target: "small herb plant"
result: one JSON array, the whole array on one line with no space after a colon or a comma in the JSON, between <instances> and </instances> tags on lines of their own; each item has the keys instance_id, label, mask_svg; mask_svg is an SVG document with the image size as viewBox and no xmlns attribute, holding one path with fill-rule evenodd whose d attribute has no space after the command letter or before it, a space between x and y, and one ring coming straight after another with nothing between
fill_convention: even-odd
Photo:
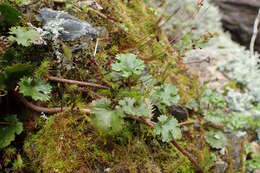
<instances>
[{"instance_id":1,"label":"small herb plant","mask_svg":"<svg viewBox=\"0 0 260 173\"><path fill-rule=\"evenodd\" d=\"M112 64L112 70L118 73L121 77L126 78L137 76L140 76L143 71L145 67L145 65L143 61L137 58L137 56L133 54L127 53L129 54L120 54L116 56L116 63Z\"/></svg>"},{"instance_id":2,"label":"small herb plant","mask_svg":"<svg viewBox=\"0 0 260 173\"><path fill-rule=\"evenodd\" d=\"M12 34L9 37L9 41L13 42L17 42L17 44L27 47L40 41L41 37L39 33L33 29L28 27L23 27L19 26L17 27L12 27L10 30L9 34Z\"/></svg>"},{"instance_id":3,"label":"small herb plant","mask_svg":"<svg viewBox=\"0 0 260 173\"><path fill-rule=\"evenodd\" d=\"M153 114L153 106L156 105L162 108L162 112L166 115L161 115L158 119L159 121L155 127L154 125L154 134L161 137L163 142L168 142L172 140L181 138L181 130L179 126L178 121L173 117L167 116L167 113L165 107L173 104L177 104L180 98L176 87L170 84L166 84L154 86L154 83L146 83L146 88L142 93L141 86L137 85L129 90L119 90L117 96L122 99L118 100L110 100L106 98L99 100L94 101L92 105L95 115L92 120L97 127L103 131L115 131L114 129L120 130L119 126L122 127L126 118L130 117L135 119L136 118L143 121L151 121ZM146 66L143 61L139 59L136 55L132 54L121 54L116 56L116 62L112 66L112 70L116 73L119 78L124 79L131 79L136 81L142 83L142 79L140 77ZM148 88L153 88L150 93Z\"/></svg>"},{"instance_id":4,"label":"small herb plant","mask_svg":"<svg viewBox=\"0 0 260 173\"><path fill-rule=\"evenodd\" d=\"M20 93L21 93L25 96L29 96L35 100L43 101L47 101L50 99L50 95L52 87L47 83L44 81L40 79L35 79L28 77L23 77L20 81L19 83L20 87Z\"/></svg>"},{"instance_id":5,"label":"small herb plant","mask_svg":"<svg viewBox=\"0 0 260 173\"><path fill-rule=\"evenodd\" d=\"M7 116L1 116L0 119L0 137L1 135L0 142L0 150L6 147L15 139L15 135L17 134L18 136L23 130L23 124L18 120L16 115L11 115Z\"/></svg>"}]
</instances>

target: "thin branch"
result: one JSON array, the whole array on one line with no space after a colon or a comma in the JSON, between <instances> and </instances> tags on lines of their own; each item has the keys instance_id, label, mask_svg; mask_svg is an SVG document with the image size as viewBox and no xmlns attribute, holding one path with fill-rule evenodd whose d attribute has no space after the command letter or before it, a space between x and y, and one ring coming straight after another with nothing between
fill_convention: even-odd
<instances>
[{"instance_id":1,"label":"thin branch","mask_svg":"<svg viewBox=\"0 0 260 173\"><path fill-rule=\"evenodd\" d=\"M110 89L109 87L99 84L91 83L87 82L83 82L79 81L66 79L53 76L48 76L47 79L51 81L54 81L64 83L75 84L79 86L85 86L98 88L105 89Z\"/></svg>"},{"instance_id":2,"label":"thin branch","mask_svg":"<svg viewBox=\"0 0 260 173\"><path fill-rule=\"evenodd\" d=\"M24 97L18 96L19 100L26 106L31 109L37 112L43 112L53 114L57 113L62 112L65 110L67 110L70 108L62 108L64 109L58 108L48 108L37 106L30 102L25 99ZM203 172L200 166L195 159L191 156L189 152L183 148L174 140L173 139L172 144L184 155L185 155L196 168L196 170L200 172L200 173L204 173ZM155 129L156 123L153 122L144 118L140 117L130 116L130 115L125 118L137 121L147 125L148 126ZM89 109L80 109L79 111L85 112L86 113L93 114L93 112Z\"/></svg>"},{"instance_id":3,"label":"thin branch","mask_svg":"<svg viewBox=\"0 0 260 173\"><path fill-rule=\"evenodd\" d=\"M177 143L177 141L173 140L170 142L184 155L185 155L196 168L196 169L199 173L203 173L203 171L200 166L198 162L192 157L190 153ZM133 116L129 116L129 115L125 118L130 119L131 119L142 123L147 125L148 126L152 128L155 128L156 124L153 122L149 120L147 120L143 118Z\"/></svg>"},{"instance_id":4,"label":"thin branch","mask_svg":"<svg viewBox=\"0 0 260 173\"><path fill-rule=\"evenodd\" d=\"M193 61L185 62L182 64L199 64L203 62L211 63L209 62L211 62L211 58L209 57L207 57L201 60Z\"/></svg>"},{"instance_id":5,"label":"thin branch","mask_svg":"<svg viewBox=\"0 0 260 173\"><path fill-rule=\"evenodd\" d=\"M199 173L203 173L203 171L200 166L198 162L190 155L191 154L176 142L178 141L172 140L171 142L181 153L185 155L196 168L196 169Z\"/></svg>"},{"instance_id":6,"label":"thin branch","mask_svg":"<svg viewBox=\"0 0 260 173\"><path fill-rule=\"evenodd\" d=\"M0 122L0 125L17 125L15 123L9 122Z\"/></svg>"},{"instance_id":7,"label":"thin branch","mask_svg":"<svg viewBox=\"0 0 260 173\"><path fill-rule=\"evenodd\" d=\"M0 89L0 97L3 97L7 95L9 93L5 90Z\"/></svg>"},{"instance_id":8,"label":"thin branch","mask_svg":"<svg viewBox=\"0 0 260 173\"><path fill-rule=\"evenodd\" d=\"M258 13L255 19L253 33L250 44L250 50L251 58L255 57L255 54L254 49L255 43L257 36L258 32L258 28L260 17L260 9L259 7Z\"/></svg>"},{"instance_id":9,"label":"thin branch","mask_svg":"<svg viewBox=\"0 0 260 173\"><path fill-rule=\"evenodd\" d=\"M94 53L94 58L96 56L99 42L99 37L98 39L97 37L96 42Z\"/></svg>"},{"instance_id":10,"label":"thin branch","mask_svg":"<svg viewBox=\"0 0 260 173\"><path fill-rule=\"evenodd\" d=\"M67 107L63 108L59 107L53 108L49 108L38 106L30 102L25 98L21 96L17 95L18 98L20 102L21 102L27 107L36 112L42 113L40 112L42 112L50 114L54 114L62 112L66 110L70 110L70 108L65 108ZM92 113L92 111L88 109L81 109L79 110L85 113ZM76 108L75 110L77 110Z\"/></svg>"},{"instance_id":11,"label":"thin branch","mask_svg":"<svg viewBox=\"0 0 260 173\"><path fill-rule=\"evenodd\" d=\"M189 120L181 123L179 123L180 126L184 126L193 124L197 122L198 121Z\"/></svg>"},{"instance_id":12,"label":"thin branch","mask_svg":"<svg viewBox=\"0 0 260 173\"><path fill-rule=\"evenodd\" d=\"M142 117L132 116L133 115L128 115L124 118L127 119L128 119L136 121L140 123L140 122L152 128L155 128L156 125L157 124L152 121L147 119L146 119Z\"/></svg>"}]
</instances>

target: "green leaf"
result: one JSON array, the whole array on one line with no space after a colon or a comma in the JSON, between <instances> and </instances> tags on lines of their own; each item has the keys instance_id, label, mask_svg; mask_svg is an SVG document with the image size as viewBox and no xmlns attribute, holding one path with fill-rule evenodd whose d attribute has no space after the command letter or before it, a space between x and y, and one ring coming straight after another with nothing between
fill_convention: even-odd
<instances>
[{"instance_id":1,"label":"green leaf","mask_svg":"<svg viewBox=\"0 0 260 173\"><path fill-rule=\"evenodd\" d=\"M221 131L212 131L214 130L206 132L206 142L212 147L216 149L221 149L225 147L226 147L226 146L228 142L227 138L226 137Z\"/></svg>"},{"instance_id":2,"label":"green leaf","mask_svg":"<svg viewBox=\"0 0 260 173\"><path fill-rule=\"evenodd\" d=\"M21 13L11 6L9 4L3 3L4 4L0 4L0 26L2 30L2 27L6 29L7 29L11 26L17 25L20 20L22 15L22 13Z\"/></svg>"},{"instance_id":3,"label":"green leaf","mask_svg":"<svg viewBox=\"0 0 260 173\"><path fill-rule=\"evenodd\" d=\"M119 73L122 77L127 78L131 76L137 75L135 76L140 76L143 71L145 67L143 60L138 59L136 55L132 54L128 53L130 54L120 54L116 56L116 63L112 64L112 70Z\"/></svg>"},{"instance_id":4,"label":"green leaf","mask_svg":"<svg viewBox=\"0 0 260 173\"><path fill-rule=\"evenodd\" d=\"M168 84L164 84L166 85L159 86L154 88L153 92L152 90L152 95L151 97L154 103L157 103L162 104L168 106L172 106L173 104L177 104L180 98L178 94L177 88L175 86Z\"/></svg>"},{"instance_id":5,"label":"green leaf","mask_svg":"<svg viewBox=\"0 0 260 173\"><path fill-rule=\"evenodd\" d=\"M20 93L21 93L25 96L29 96L33 98L34 100L47 101L50 99L50 95L52 87L44 81L39 79L33 79L29 77L23 77L19 83L20 87Z\"/></svg>"},{"instance_id":6,"label":"green leaf","mask_svg":"<svg viewBox=\"0 0 260 173\"><path fill-rule=\"evenodd\" d=\"M44 78L42 77L47 76L48 73L50 68L50 62L46 60L43 60L41 63L40 67L37 68L34 73L36 77L40 78Z\"/></svg>"},{"instance_id":7,"label":"green leaf","mask_svg":"<svg viewBox=\"0 0 260 173\"><path fill-rule=\"evenodd\" d=\"M225 99L223 95L215 91L210 89L206 89L203 94L200 101L201 101L202 105L205 105L203 106L208 107L208 105L212 105L215 108L224 108L226 105Z\"/></svg>"},{"instance_id":8,"label":"green leaf","mask_svg":"<svg viewBox=\"0 0 260 173\"><path fill-rule=\"evenodd\" d=\"M39 33L35 30L31 28L27 27L23 27L17 26L19 27L13 27L9 30L11 31L8 33L12 35L8 37L10 42L17 42L17 44L27 47L35 43L39 42L40 39L41 41L41 37Z\"/></svg>"},{"instance_id":9,"label":"green leaf","mask_svg":"<svg viewBox=\"0 0 260 173\"><path fill-rule=\"evenodd\" d=\"M1 120L0 121L4 120L2 121L6 122L6 125L0 125L0 137L1 135L0 142L0 150L4 148L9 145L10 145L11 141L13 141L15 138L15 134L20 135L23 130L23 124L20 122L18 120L16 116L17 115L9 115L11 116L6 116L3 118L1 116ZM11 124L8 124L9 123Z\"/></svg>"},{"instance_id":10,"label":"green leaf","mask_svg":"<svg viewBox=\"0 0 260 173\"><path fill-rule=\"evenodd\" d=\"M227 116L226 120L227 118L227 125L225 126L231 130L237 130L242 129L253 128L253 126L255 126L257 122L252 116L243 114L243 113L232 112Z\"/></svg>"},{"instance_id":11,"label":"green leaf","mask_svg":"<svg viewBox=\"0 0 260 173\"><path fill-rule=\"evenodd\" d=\"M211 110L210 113L209 111L205 117L205 120L216 125L223 125L224 122L225 124L225 117L223 115L224 113L220 111L212 112Z\"/></svg>"},{"instance_id":12,"label":"green leaf","mask_svg":"<svg viewBox=\"0 0 260 173\"><path fill-rule=\"evenodd\" d=\"M72 57L72 51L67 45L63 44L62 45L62 49L64 54L66 58L71 59Z\"/></svg>"},{"instance_id":13,"label":"green leaf","mask_svg":"<svg viewBox=\"0 0 260 173\"><path fill-rule=\"evenodd\" d=\"M174 139L181 139L182 136L180 127L179 126L178 122L174 117L170 117L170 118L165 115L161 115L158 119L159 120L157 124L155 129L155 133L158 135L161 135L163 143L164 142L168 142Z\"/></svg>"},{"instance_id":14,"label":"green leaf","mask_svg":"<svg viewBox=\"0 0 260 173\"><path fill-rule=\"evenodd\" d=\"M127 98L123 98L125 99L119 101L119 106L117 106L117 109L119 109L123 112L129 115L134 116L149 118L149 119L151 118L153 114L152 113L153 108L151 103L149 99L144 99L139 103L133 98L125 97Z\"/></svg>"},{"instance_id":15,"label":"green leaf","mask_svg":"<svg viewBox=\"0 0 260 173\"><path fill-rule=\"evenodd\" d=\"M119 131L120 130L121 130L123 122L122 113L122 112L112 110L110 105L111 103L111 101L106 98L101 99L97 100L96 100L92 102L93 111L95 115L93 119L92 120L95 125L100 130L105 133L109 133L110 132L114 133Z\"/></svg>"},{"instance_id":16,"label":"green leaf","mask_svg":"<svg viewBox=\"0 0 260 173\"><path fill-rule=\"evenodd\" d=\"M16 85L17 81L22 77L32 72L33 70L33 66L29 64L15 64L11 66L7 66L1 74L0 72L0 88L4 89L5 88L11 90L13 89L14 85Z\"/></svg>"},{"instance_id":17,"label":"green leaf","mask_svg":"<svg viewBox=\"0 0 260 173\"><path fill-rule=\"evenodd\" d=\"M199 109L199 105L196 100L192 99L187 103L186 107L195 111L198 111Z\"/></svg>"},{"instance_id":18,"label":"green leaf","mask_svg":"<svg viewBox=\"0 0 260 173\"><path fill-rule=\"evenodd\" d=\"M253 156L252 154L252 159L247 161L248 166L254 170L260 169L260 155L258 154L254 154Z\"/></svg>"},{"instance_id":19,"label":"green leaf","mask_svg":"<svg viewBox=\"0 0 260 173\"><path fill-rule=\"evenodd\" d=\"M23 168L24 166L22 158L20 154L19 155L18 153L17 158L13 163L13 167L15 170Z\"/></svg>"}]
</instances>

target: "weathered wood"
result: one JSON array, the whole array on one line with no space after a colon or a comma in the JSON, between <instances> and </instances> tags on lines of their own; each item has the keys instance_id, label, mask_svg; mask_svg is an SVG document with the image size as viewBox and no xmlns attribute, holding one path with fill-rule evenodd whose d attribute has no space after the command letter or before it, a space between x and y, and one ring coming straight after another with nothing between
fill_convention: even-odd
<instances>
[{"instance_id":1,"label":"weathered wood","mask_svg":"<svg viewBox=\"0 0 260 173\"><path fill-rule=\"evenodd\" d=\"M258 10L260 7L260 0L212 0L213 2L214 3L218 5L222 14L222 20L223 26L226 30L230 31L232 35L232 39L238 42L247 47L249 47L251 38L253 34L253 30L254 22L258 12ZM255 50L259 51L260 53L260 33L258 33L258 34L255 45Z\"/></svg>"}]
</instances>

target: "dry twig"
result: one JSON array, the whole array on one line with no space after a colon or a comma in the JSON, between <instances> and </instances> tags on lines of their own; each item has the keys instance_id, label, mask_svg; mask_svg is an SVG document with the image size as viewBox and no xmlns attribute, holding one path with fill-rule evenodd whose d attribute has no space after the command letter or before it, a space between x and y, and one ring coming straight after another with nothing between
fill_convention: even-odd
<instances>
[{"instance_id":1,"label":"dry twig","mask_svg":"<svg viewBox=\"0 0 260 173\"><path fill-rule=\"evenodd\" d=\"M43 112L49 114L53 114L62 112L66 110L70 110L70 108L65 108L67 107L63 108L59 107L53 108L49 108L38 106L30 102L25 98L16 94L20 102L21 102L27 107L34 111L42 113L40 112ZM90 113L92 113L92 111L88 109L80 109L81 112Z\"/></svg>"},{"instance_id":2,"label":"dry twig","mask_svg":"<svg viewBox=\"0 0 260 173\"><path fill-rule=\"evenodd\" d=\"M258 13L255 20L254 25L253 33L250 44L250 50L251 58L255 57L255 54L254 49L255 43L257 36L258 32L258 28L260 17L260 9L259 7Z\"/></svg>"},{"instance_id":3,"label":"dry twig","mask_svg":"<svg viewBox=\"0 0 260 173\"><path fill-rule=\"evenodd\" d=\"M177 143L177 141L173 140L170 142L184 155L185 155L196 168L196 169L199 173L203 173L203 171L200 166L198 162L192 157L190 153ZM155 128L155 123L151 121L146 119L133 116L128 116L125 118L130 119L131 119L142 123L147 125L148 126L152 128Z\"/></svg>"},{"instance_id":4,"label":"dry twig","mask_svg":"<svg viewBox=\"0 0 260 173\"><path fill-rule=\"evenodd\" d=\"M109 87L99 84L91 83L87 82L83 82L79 81L66 79L52 76L48 76L47 79L51 81L54 81L64 83L75 84L81 86L85 86L98 88L105 89L110 89Z\"/></svg>"}]
</instances>

